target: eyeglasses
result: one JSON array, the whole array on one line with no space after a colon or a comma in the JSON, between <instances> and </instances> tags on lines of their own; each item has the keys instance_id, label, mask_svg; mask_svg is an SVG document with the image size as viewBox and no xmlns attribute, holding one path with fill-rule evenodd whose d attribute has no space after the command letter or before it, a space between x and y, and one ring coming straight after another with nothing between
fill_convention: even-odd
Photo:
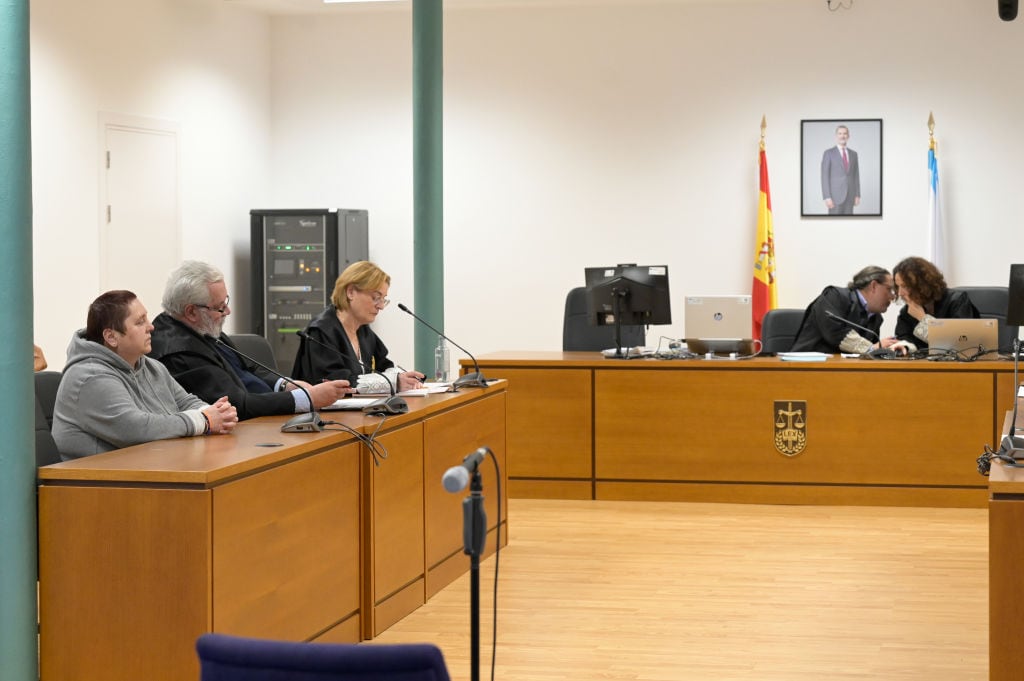
<instances>
[{"instance_id":1,"label":"eyeglasses","mask_svg":"<svg viewBox=\"0 0 1024 681\"><path fill-rule=\"evenodd\" d=\"M226 296L224 303L219 307L211 307L207 305L201 304L195 304L196 307L202 308L222 315L226 314L229 307L230 300L230 296Z\"/></svg>"},{"instance_id":2,"label":"eyeglasses","mask_svg":"<svg viewBox=\"0 0 1024 681\"><path fill-rule=\"evenodd\" d=\"M363 291L369 295L375 307L382 309L386 308L391 301L385 297L380 293L375 291Z\"/></svg>"}]
</instances>

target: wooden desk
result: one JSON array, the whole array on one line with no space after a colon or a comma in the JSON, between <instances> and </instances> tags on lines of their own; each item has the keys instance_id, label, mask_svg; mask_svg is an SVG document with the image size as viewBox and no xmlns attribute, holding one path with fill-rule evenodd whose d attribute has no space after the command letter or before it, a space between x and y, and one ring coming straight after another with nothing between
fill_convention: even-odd
<instances>
[{"instance_id":1,"label":"wooden desk","mask_svg":"<svg viewBox=\"0 0 1024 681\"><path fill-rule=\"evenodd\" d=\"M676 500L768 503L958 506L984 507L987 485L973 465L984 444L994 442L1012 397L1012 362L982 361L972 363L875 361L834 357L822 363L795 363L767 357L748 360L612 360L587 352L503 352L477 358L485 376L509 379L508 446L510 494L519 497ZM782 453L776 440L799 437L805 438L798 453Z\"/></svg>"},{"instance_id":2,"label":"wooden desk","mask_svg":"<svg viewBox=\"0 0 1024 681\"><path fill-rule=\"evenodd\" d=\"M199 671L193 643L200 634L209 631L289 640L356 641L373 636L410 612L468 568L469 560L462 552L461 495L445 493L439 481L444 471L483 444L491 447L505 472L505 385L409 399L411 413L387 418L376 439L387 448L387 459L375 466L368 448L349 433L338 430L299 434L280 433L281 416L240 423L233 435L160 441L40 469L40 671L44 681L196 679ZM494 551L498 513L493 466L482 464L489 526L488 551ZM358 413L324 412L321 417L346 424L361 433L373 432L381 420Z\"/></svg>"},{"instance_id":3,"label":"wooden desk","mask_svg":"<svg viewBox=\"0 0 1024 681\"><path fill-rule=\"evenodd\" d=\"M1024 582L1021 577L1024 560L1024 468L1008 467L997 461L993 461L989 479L989 595L990 625L989 629L990 681L1018 681L1024 668L1024 646L1019 645L1019 634L1024 628ZM1024 428L1024 405L1018 408L1018 429ZM1008 414L1003 432L1008 432L1010 415Z\"/></svg>"}]
</instances>

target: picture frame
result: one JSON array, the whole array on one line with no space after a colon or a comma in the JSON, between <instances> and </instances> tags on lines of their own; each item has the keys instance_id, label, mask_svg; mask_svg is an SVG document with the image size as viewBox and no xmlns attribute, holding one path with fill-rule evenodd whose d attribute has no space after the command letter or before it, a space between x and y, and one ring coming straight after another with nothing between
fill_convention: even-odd
<instances>
[{"instance_id":1,"label":"picture frame","mask_svg":"<svg viewBox=\"0 0 1024 681\"><path fill-rule=\"evenodd\" d=\"M801 216L816 218L861 218L882 216L882 123L882 119L838 119L801 119ZM841 146L844 141L846 148L846 162L842 160ZM846 139L841 139L841 127L846 129ZM831 198L832 208L827 202Z\"/></svg>"}]
</instances>

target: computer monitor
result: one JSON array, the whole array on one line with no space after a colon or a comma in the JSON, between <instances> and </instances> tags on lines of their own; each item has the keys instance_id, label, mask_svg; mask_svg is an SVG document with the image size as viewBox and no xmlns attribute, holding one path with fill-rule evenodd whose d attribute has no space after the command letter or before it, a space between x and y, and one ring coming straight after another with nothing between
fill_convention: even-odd
<instances>
[{"instance_id":1,"label":"computer monitor","mask_svg":"<svg viewBox=\"0 0 1024 681\"><path fill-rule=\"evenodd\" d=\"M621 264L613 267L585 267L585 277L588 294L588 314L593 325L615 325L615 340L617 352L621 350L621 325L671 324L671 309L667 266L639 266L632 264Z\"/></svg>"},{"instance_id":2,"label":"computer monitor","mask_svg":"<svg viewBox=\"0 0 1024 681\"><path fill-rule=\"evenodd\" d=\"M1008 286L1008 306L1006 324L1010 326L1024 326L1024 264L1011 264L1010 275Z\"/></svg>"}]
</instances>

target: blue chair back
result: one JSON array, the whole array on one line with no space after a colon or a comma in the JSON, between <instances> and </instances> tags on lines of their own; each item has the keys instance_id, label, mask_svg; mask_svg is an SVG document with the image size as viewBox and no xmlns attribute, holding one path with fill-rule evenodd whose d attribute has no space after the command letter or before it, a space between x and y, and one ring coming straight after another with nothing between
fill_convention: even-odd
<instances>
[{"instance_id":1,"label":"blue chair back","mask_svg":"<svg viewBox=\"0 0 1024 681\"><path fill-rule=\"evenodd\" d=\"M200 681L451 681L440 649L431 644L353 644L290 642L241 637L212 633L200 636L196 644L200 665Z\"/></svg>"}]
</instances>

